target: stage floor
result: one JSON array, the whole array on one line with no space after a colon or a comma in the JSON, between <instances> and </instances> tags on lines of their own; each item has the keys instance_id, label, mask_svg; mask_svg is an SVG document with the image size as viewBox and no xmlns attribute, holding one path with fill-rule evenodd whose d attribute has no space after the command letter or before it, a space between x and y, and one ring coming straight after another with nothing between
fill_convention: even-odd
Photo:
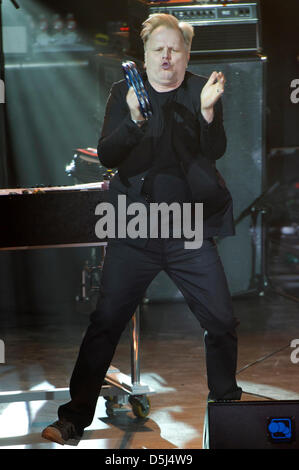
<instances>
[{"instance_id":1,"label":"stage floor","mask_svg":"<svg viewBox=\"0 0 299 470\"><path fill-rule=\"evenodd\" d=\"M40 434L43 428L57 418L56 411L61 401L40 401L0 403L0 449L202 449L204 417L206 409L207 390L202 330L184 302L150 304L144 305L141 321L141 380L156 391L150 396L151 408L148 417L142 421L135 417L130 407L112 417L107 417L104 398L99 397L96 413L92 424L85 432L83 438L77 446L60 446L42 439ZM254 295L250 298L234 300L235 313L241 322L238 329L239 343L239 353L237 381L244 391L242 400L299 400L299 363L292 361L291 355L294 350L290 343L299 337L299 304L270 290L265 296ZM68 387L68 382L77 354L77 350L88 321L88 315L78 312L70 316L58 311L56 315L34 317L27 314L12 322L3 316L2 338L5 342L5 363L0 365L0 391L32 390ZM130 352L129 331L122 336L112 364L126 374L130 374Z\"/></svg>"}]
</instances>

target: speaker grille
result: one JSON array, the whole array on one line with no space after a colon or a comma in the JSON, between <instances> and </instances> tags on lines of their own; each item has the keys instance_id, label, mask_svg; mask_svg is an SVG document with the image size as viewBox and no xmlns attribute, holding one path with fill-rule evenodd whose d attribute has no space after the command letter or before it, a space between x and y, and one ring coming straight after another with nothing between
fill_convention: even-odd
<instances>
[{"instance_id":1,"label":"speaker grille","mask_svg":"<svg viewBox=\"0 0 299 470\"><path fill-rule=\"evenodd\" d=\"M216 51L220 52L244 51L257 50L258 46L257 41L257 24L226 24L224 25L207 25L195 26L194 29L195 35L192 44L191 52L212 52Z\"/></svg>"},{"instance_id":2,"label":"speaker grille","mask_svg":"<svg viewBox=\"0 0 299 470\"><path fill-rule=\"evenodd\" d=\"M223 176L233 197L235 221L264 191L265 167L264 136L264 83L265 61L259 58L245 58L235 59L222 57L218 60L202 57L193 59L189 63L189 70L194 73L208 77L214 70L223 72L226 78L226 89L222 98L224 114L224 125L227 137L227 147L226 154L216 162L217 167ZM258 218L255 237L256 250L253 243L252 220L249 212L236 225L236 236L220 240L218 245L232 294L237 294L255 287L255 283L260 273L261 261L261 235L260 218Z\"/></svg>"}]
</instances>

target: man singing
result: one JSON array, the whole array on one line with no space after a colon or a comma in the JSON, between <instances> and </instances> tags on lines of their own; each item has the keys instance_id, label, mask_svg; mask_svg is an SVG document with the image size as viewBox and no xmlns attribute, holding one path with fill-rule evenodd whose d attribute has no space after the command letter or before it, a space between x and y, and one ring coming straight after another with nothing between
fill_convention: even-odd
<instances>
[{"instance_id":1,"label":"man singing","mask_svg":"<svg viewBox=\"0 0 299 470\"><path fill-rule=\"evenodd\" d=\"M176 238L173 232L174 220L170 221L170 237L129 237L109 240L100 283L100 291L96 310L90 315L90 324L84 337L70 382L71 400L58 408L58 420L43 431L43 438L63 444L69 439L82 437L84 429L92 423L100 389L122 333L144 296L146 289L157 274L164 270L182 293L188 305L202 326L204 334L209 400L239 400L243 391L236 384L237 344L236 327L238 323L234 315L230 292L214 238L234 235L232 200L224 181L216 168L215 163L226 151L226 139L223 123L221 97L224 92L225 78L221 72L214 71L208 79L187 71L193 32L193 27L167 14L152 14L143 24L141 35L144 45L144 85L148 93L153 113L149 119L144 119L135 91L123 80L114 84L108 100L102 132L98 146L99 160L105 167L118 169L110 184L109 195L111 203L117 208L118 195L125 195L128 203L141 202L148 208L151 203L203 204L203 240L200 248L186 248L184 237Z\"/></svg>"}]
</instances>

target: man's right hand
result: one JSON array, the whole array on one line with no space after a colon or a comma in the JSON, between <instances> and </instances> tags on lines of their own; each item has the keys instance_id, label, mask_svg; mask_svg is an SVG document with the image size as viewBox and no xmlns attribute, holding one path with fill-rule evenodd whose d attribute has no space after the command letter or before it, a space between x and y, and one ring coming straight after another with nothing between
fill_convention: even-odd
<instances>
[{"instance_id":1,"label":"man's right hand","mask_svg":"<svg viewBox=\"0 0 299 470\"><path fill-rule=\"evenodd\" d=\"M144 121L145 119L142 114L140 109L140 105L138 99L134 90L133 87L130 87L126 96L126 101L128 105L130 111L131 117L132 120L139 121Z\"/></svg>"}]
</instances>

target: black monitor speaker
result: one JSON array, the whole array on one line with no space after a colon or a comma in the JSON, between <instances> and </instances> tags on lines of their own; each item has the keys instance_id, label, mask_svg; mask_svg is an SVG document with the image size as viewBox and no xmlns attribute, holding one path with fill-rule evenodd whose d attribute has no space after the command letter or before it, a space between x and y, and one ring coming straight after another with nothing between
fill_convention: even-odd
<instances>
[{"instance_id":1,"label":"black monitor speaker","mask_svg":"<svg viewBox=\"0 0 299 470\"><path fill-rule=\"evenodd\" d=\"M204 431L205 439L203 448L208 449L275 449L279 450L284 449L299 449L299 438L298 434L299 420L299 401L293 400L279 401L269 400L264 401L217 402L208 404Z\"/></svg>"}]
</instances>

